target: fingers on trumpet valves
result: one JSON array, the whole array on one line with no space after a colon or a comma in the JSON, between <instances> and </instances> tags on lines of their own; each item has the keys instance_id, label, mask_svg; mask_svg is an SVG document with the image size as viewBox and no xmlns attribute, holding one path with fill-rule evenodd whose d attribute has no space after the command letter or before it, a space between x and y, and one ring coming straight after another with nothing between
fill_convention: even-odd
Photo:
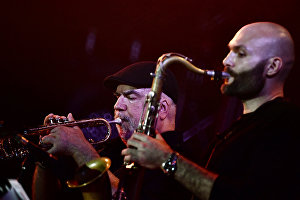
<instances>
[{"instance_id":1,"label":"fingers on trumpet valves","mask_svg":"<svg viewBox=\"0 0 300 200\"><path fill-rule=\"evenodd\" d=\"M52 113L48 114L44 119L44 123L42 124L47 125L48 125L52 123L53 123L53 118L54 114Z\"/></svg>"},{"instance_id":2,"label":"fingers on trumpet valves","mask_svg":"<svg viewBox=\"0 0 300 200\"><path fill-rule=\"evenodd\" d=\"M53 114L54 113L51 113L45 117L44 121L44 125L62 124L67 122L70 120L67 117Z\"/></svg>"},{"instance_id":3,"label":"fingers on trumpet valves","mask_svg":"<svg viewBox=\"0 0 300 200\"><path fill-rule=\"evenodd\" d=\"M67 116L66 120L71 121L75 121L74 117L73 117L72 113L69 113Z\"/></svg>"}]
</instances>

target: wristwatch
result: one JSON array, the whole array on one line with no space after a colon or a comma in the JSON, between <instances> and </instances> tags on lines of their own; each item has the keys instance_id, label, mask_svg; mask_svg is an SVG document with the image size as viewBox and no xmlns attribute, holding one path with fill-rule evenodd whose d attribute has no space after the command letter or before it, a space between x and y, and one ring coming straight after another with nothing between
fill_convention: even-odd
<instances>
[{"instance_id":1,"label":"wristwatch","mask_svg":"<svg viewBox=\"0 0 300 200\"><path fill-rule=\"evenodd\" d=\"M179 154L177 152L173 152L170 156L166 161L162 163L161 167L164 173L169 176L174 176L175 173L177 169L177 161Z\"/></svg>"}]
</instances>

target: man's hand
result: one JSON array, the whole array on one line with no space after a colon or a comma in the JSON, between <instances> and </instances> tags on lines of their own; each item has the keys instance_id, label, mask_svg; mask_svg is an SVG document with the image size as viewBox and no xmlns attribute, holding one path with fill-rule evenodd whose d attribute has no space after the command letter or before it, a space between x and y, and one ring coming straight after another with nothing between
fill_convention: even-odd
<instances>
[{"instance_id":1,"label":"man's hand","mask_svg":"<svg viewBox=\"0 0 300 200\"><path fill-rule=\"evenodd\" d=\"M153 138L147 135L135 132L132 136L127 142L127 146L133 148L127 148L122 151L122 155L124 155L125 156L124 161L127 162L136 162L143 166L151 169L158 168L160 167L163 162L165 162L173 151L160 134L156 134L156 138Z\"/></svg>"},{"instance_id":2,"label":"man's hand","mask_svg":"<svg viewBox=\"0 0 300 200\"><path fill-rule=\"evenodd\" d=\"M62 124L51 130L50 133L42 138L42 142L46 144L52 144L52 147L47 151L50 153L55 155L72 156L79 166L80 166L91 160L99 157L98 153L93 147L86 139L83 133L80 128L76 126L74 127L67 127ZM51 114L45 118L45 124L48 124L49 117L64 118L60 116ZM75 121L71 113L67 117L68 121Z\"/></svg>"},{"instance_id":3,"label":"man's hand","mask_svg":"<svg viewBox=\"0 0 300 200\"><path fill-rule=\"evenodd\" d=\"M62 122L66 120L70 121L74 121L74 119L71 113L69 113L67 117L53 114L54 113L51 113L45 117L44 120L44 125L50 125L54 123L59 121ZM54 121L56 122L52 122L52 120Z\"/></svg>"}]
</instances>

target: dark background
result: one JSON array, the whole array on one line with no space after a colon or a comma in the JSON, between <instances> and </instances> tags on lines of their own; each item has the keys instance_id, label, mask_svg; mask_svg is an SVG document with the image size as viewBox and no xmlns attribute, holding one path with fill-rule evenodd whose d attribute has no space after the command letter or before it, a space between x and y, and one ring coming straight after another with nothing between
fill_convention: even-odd
<instances>
[{"instance_id":1,"label":"dark background","mask_svg":"<svg viewBox=\"0 0 300 200\"><path fill-rule=\"evenodd\" d=\"M45 115L51 112L62 115L72 111L76 118L85 117L94 112L111 112L114 101L110 91L103 88L102 83L104 77L135 61L148 60L156 61L163 53L172 52L178 52L193 59L196 66L208 69L222 69L222 60L228 52L227 45L237 30L247 23L258 21L271 21L279 23L289 29L295 40L297 48L299 41L299 13L296 0L274 1L265 1L209 0L201 1L197 0L173 1L160 0L102 1L97 0L77 1L47 1L31 0L23 1L12 0L1 3L0 60L1 73L0 84L0 120L22 126L35 126L41 124ZM177 69L180 86L183 90L180 103L188 101L181 112L193 112L189 115L202 115L200 110L215 107L219 100L219 89L210 83L204 86L202 78L190 73L185 70ZM297 75L299 71L296 66L286 88L286 95L296 102L299 101Z\"/></svg>"},{"instance_id":2,"label":"dark background","mask_svg":"<svg viewBox=\"0 0 300 200\"><path fill-rule=\"evenodd\" d=\"M299 53L298 49L300 41L299 11L296 0L274 1L201 0L187 0L183 1L175 0L135 0L127 1L119 0L103 1L97 0L73 1L9 0L1 3L0 14L0 119L4 125L13 125L19 128L39 126L47 114L52 113L63 115L72 112L76 119L80 119L100 115L110 119L113 109L114 99L110 91L101 86L104 77L113 73L125 66L137 61L148 60L156 61L163 53L174 52L180 53L193 59L193 63L201 68L222 70L222 61L228 52L227 45L236 32L245 24L258 21L271 21L281 24L289 29L295 41L297 57ZM223 130L240 112L240 104L237 100L221 96L219 90L219 84L211 81L180 68L172 69L177 75L181 91L178 105L177 128L185 132L186 139L194 133L200 133L209 126L217 130ZM286 96L296 103L300 104L298 76L299 72L298 59L286 87ZM205 135L201 137L205 143L209 136Z\"/></svg>"}]
</instances>

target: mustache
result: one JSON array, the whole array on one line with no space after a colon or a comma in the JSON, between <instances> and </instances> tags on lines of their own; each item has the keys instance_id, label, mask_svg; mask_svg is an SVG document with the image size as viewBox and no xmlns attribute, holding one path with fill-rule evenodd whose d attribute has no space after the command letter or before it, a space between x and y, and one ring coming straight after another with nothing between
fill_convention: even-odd
<instances>
[{"instance_id":1,"label":"mustache","mask_svg":"<svg viewBox=\"0 0 300 200\"><path fill-rule=\"evenodd\" d=\"M117 118L119 118L123 121L130 121L130 118L128 116L121 114L115 114L114 116L115 120Z\"/></svg>"},{"instance_id":2,"label":"mustache","mask_svg":"<svg viewBox=\"0 0 300 200\"><path fill-rule=\"evenodd\" d=\"M229 76L236 77L237 76L237 72L236 74L231 68L226 68L225 71L226 72L229 74L231 75Z\"/></svg>"}]
</instances>

